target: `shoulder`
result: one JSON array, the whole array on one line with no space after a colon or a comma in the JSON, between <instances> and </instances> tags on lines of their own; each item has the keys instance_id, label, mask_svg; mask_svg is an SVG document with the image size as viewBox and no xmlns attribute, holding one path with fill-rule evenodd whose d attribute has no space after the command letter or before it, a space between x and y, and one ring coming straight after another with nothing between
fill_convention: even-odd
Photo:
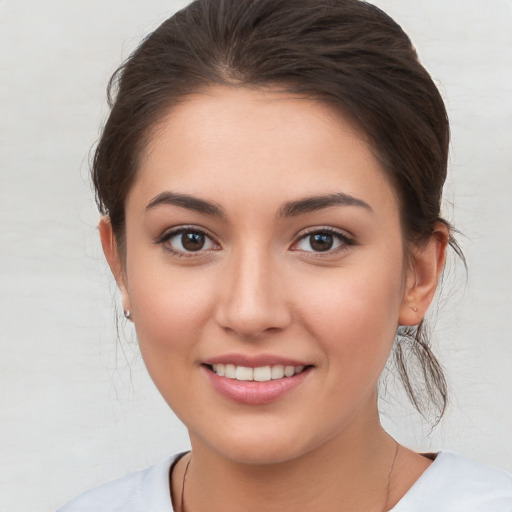
<instances>
[{"instance_id":1,"label":"shoulder","mask_svg":"<svg viewBox=\"0 0 512 512\"><path fill-rule=\"evenodd\" d=\"M429 512L433 510L437 512L512 512L512 475L502 470L469 460L461 456L448 452L440 452L433 463L391 512Z\"/></svg>"},{"instance_id":2,"label":"shoulder","mask_svg":"<svg viewBox=\"0 0 512 512\"><path fill-rule=\"evenodd\" d=\"M168 458L146 469L134 472L90 490L73 499L57 510L57 512L147 512L153 511L164 512L173 512L170 495L169 484L169 472L174 463L179 459L182 453Z\"/></svg>"}]
</instances>

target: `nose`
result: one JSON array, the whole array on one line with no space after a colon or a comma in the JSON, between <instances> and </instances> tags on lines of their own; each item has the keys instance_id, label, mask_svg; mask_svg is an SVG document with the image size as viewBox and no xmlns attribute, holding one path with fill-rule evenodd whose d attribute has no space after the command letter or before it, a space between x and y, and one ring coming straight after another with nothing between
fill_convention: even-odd
<instances>
[{"instance_id":1,"label":"nose","mask_svg":"<svg viewBox=\"0 0 512 512\"><path fill-rule=\"evenodd\" d=\"M282 275L279 271L279 262L274 261L266 250L254 251L247 250L233 256L222 273L220 287L220 299L217 305L216 314L217 323L226 331L233 333L246 340L257 340L269 333L281 331L291 323L291 311L286 299L286 295Z\"/></svg>"}]
</instances>

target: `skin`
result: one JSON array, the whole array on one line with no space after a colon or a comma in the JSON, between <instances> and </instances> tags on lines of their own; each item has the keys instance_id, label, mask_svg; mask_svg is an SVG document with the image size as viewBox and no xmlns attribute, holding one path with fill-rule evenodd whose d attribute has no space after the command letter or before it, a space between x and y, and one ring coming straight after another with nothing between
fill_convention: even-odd
<instances>
[{"instance_id":1,"label":"skin","mask_svg":"<svg viewBox=\"0 0 512 512\"><path fill-rule=\"evenodd\" d=\"M272 91L215 87L187 98L155 129L141 161L139 174L126 200L126 251L121 258L107 217L99 223L104 252L120 287L124 307L131 311L144 361L159 391L189 430L193 456L185 491L188 511L316 510L382 510L396 503L429 465L428 459L396 445L380 426L377 408L377 382L391 350L397 326L419 324L431 302L443 266L448 233L444 225L437 226L431 238L421 247L409 247L413 258L406 265L398 201L394 190L367 143L353 127L321 103ZM239 404L214 390L201 363L210 358L234 353L292 358L312 366L301 384L277 400L261 405ZM324 196L342 193L366 204L338 204L295 215L281 216L285 204L311 196ZM221 217L167 202L148 207L160 194L171 192L205 200L224 212ZM193 232L199 228L209 234L203 250L184 252L180 234L163 241L163 236L184 225ZM333 249L319 253L311 244L310 232L325 233L326 228L336 230ZM172 474L172 488L175 504L179 504L186 456Z\"/></svg>"}]
</instances>

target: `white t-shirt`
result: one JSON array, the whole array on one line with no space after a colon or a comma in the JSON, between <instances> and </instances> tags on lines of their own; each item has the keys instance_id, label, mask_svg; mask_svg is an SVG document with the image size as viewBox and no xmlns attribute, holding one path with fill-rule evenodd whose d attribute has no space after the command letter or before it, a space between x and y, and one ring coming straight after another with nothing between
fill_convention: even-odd
<instances>
[{"instance_id":1,"label":"white t-shirt","mask_svg":"<svg viewBox=\"0 0 512 512\"><path fill-rule=\"evenodd\" d=\"M512 475L504 471L469 460L449 452L440 452L434 461L396 506L389 512L512 512ZM177 455L166 459L151 467L128 475L91 490L72 500L56 512L174 512L170 498L169 481L170 469L181 455Z\"/></svg>"}]
</instances>

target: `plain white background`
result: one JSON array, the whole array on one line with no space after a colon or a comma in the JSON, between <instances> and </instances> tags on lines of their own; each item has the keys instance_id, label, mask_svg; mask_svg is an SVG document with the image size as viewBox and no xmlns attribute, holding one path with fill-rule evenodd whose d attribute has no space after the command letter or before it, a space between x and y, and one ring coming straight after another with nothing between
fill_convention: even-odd
<instances>
[{"instance_id":1,"label":"plain white background","mask_svg":"<svg viewBox=\"0 0 512 512\"><path fill-rule=\"evenodd\" d=\"M117 342L115 327L115 288L101 254L95 226L98 218L88 180L88 154L107 112L104 90L109 76L146 33L187 1L131 0L46 0L0 1L0 142L0 512L49 511L86 488L150 464L188 446L186 432L157 393L146 374L129 325ZM391 389L382 404L385 424L400 441L422 450L449 449L512 471L512 263L512 2L508 0L375 0L409 32L422 60L439 85L451 116L453 140L444 214L467 236L460 239L469 263L469 282L453 264L445 290L452 297L442 305L436 331L436 345L449 377L452 404L444 421L432 432L402 401L401 392Z\"/></svg>"}]
</instances>

